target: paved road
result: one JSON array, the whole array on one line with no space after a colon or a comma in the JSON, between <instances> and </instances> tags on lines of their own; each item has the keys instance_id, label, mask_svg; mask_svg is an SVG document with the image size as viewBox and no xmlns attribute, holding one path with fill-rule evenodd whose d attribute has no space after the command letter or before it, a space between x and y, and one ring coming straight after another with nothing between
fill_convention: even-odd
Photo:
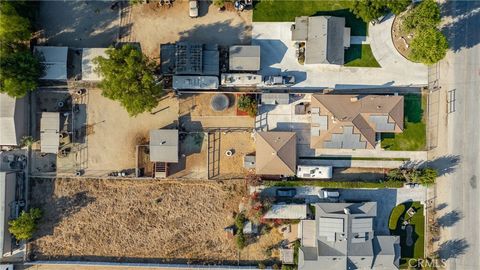
<instances>
[{"instance_id":1,"label":"paved road","mask_svg":"<svg viewBox=\"0 0 480 270\"><path fill-rule=\"evenodd\" d=\"M440 83L443 102L440 107L444 114L440 119L439 148L444 151L437 153L437 157L443 155L459 156L460 162L453 172L441 177L437 186L437 208L442 208L439 212L440 219L443 223L442 237L439 243L439 255L448 260L448 269L471 270L480 269L480 225L480 189L478 181L480 164L480 131L480 31L480 1L448 1L442 5L442 16L446 22L444 30L448 37L452 51L448 53L446 59L440 64ZM447 163L437 165L441 166L452 166ZM455 95L451 94L454 90Z\"/></svg>"}]
</instances>

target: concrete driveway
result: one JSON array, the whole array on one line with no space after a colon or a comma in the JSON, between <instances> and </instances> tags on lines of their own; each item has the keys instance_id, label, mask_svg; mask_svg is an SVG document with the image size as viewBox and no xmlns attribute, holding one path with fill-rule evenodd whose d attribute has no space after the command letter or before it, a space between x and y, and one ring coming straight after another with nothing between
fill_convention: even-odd
<instances>
[{"instance_id":1,"label":"concrete driveway","mask_svg":"<svg viewBox=\"0 0 480 270\"><path fill-rule=\"evenodd\" d=\"M257 22L253 23L252 38L252 44L261 46L261 74L266 75L281 74L294 75L299 83L292 87L301 89L316 88L332 88L341 89L364 88L372 88L396 86L412 86L427 85L427 67L415 65L413 69L410 61L397 61L397 55L393 54L389 56L389 51L380 50L377 52L373 52L376 57L380 57L379 62L382 66L381 68L369 68L347 67L331 65L303 65L299 64L296 58L290 31L291 22ZM385 35L389 36L388 24L381 23L370 32L372 45L372 49L379 49L381 42L385 42ZM376 38L377 32L383 34Z\"/></svg>"}]
</instances>

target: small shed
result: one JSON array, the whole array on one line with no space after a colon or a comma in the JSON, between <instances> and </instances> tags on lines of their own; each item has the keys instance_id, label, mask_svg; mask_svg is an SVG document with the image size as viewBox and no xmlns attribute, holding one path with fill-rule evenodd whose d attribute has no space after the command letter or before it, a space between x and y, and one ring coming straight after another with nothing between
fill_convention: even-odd
<instances>
[{"instance_id":1,"label":"small shed","mask_svg":"<svg viewBox=\"0 0 480 270\"><path fill-rule=\"evenodd\" d=\"M178 163L179 157L178 158L179 145L179 141L178 130L158 129L160 130L150 130L150 160L153 162L163 162Z\"/></svg>"},{"instance_id":2,"label":"small shed","mask_svg":"<svg viewBox=\"0 0 480 270\"><path fill-rule=\"evenodd\" d=\"M16 217L15 205L16 197L16 172L0 172L0 259L4 258L6 253L7 254L12 252L14 248L12 241L12 236L7 228L9 227L8 222L11 219Z\"/></svg>"},{"instance_id":3,"label":"small shed","mask_svg":"<svg viewBox=\"0 0 480 270\"><path fill-rule=\"evenodd\" d=\"M43 112L41 116L40 130L41 150L42 153L50 153L57 154L58 152L60 141L59 142L60 136L59 130L60 128L60 113L56 112Z\"/></svg>"},{"instance_id":4,"label":"small shed","mask_svg":"<svg viewBox=\"0 0 480 270\"><path fill-rule=\"evenodd\" d=\"M25 134L27 129L26 126L27 123L26 118L26 111L25 100L24 98L18 99L11 97L4 93L0 93L0 145L11 146L15 146L19 144L21 139Z\"/></svg>"},{"instance_id":5,"label":"small shed","mask_svg":"<svg viewBox=\"0 0 480 270\"><path fill-rule=\"evenodd\" d=\"M94 62L93 60L97 57L101 56L105 58L109 58L106 52L107 48L84 48L82 51L82 80L84 81L95 82L101 81L102 77L95 70L97 66Z\"/></svg>"},{"instance_id":6,"label":"small shed","mask_svg":"<svg viewBox=\"0 0 480 270\"><path fill-rule=\"evenodd\" d=\"M34 46L34 52L42 58L41 63L45 65L45 72L44 76L39 79L45 80L54 80L67 81L67 65L68 51L68 47L42 46Z\"/></svg>"},{"instance_id":7,"label":"small shed","mask_svg":"<svg viewBox=\"0 0 480 270\"><path fill-rule=\"evenodd\" d=\"M261 95L261 99L263 104L274 105L288 105L290 100L289 99L289 94L287 93L264 93Z\"/></svg>"},{"instance_id":8,"label":"small shed","mask_svg":"<svg viewBox=\"0 0 480 270\"><path fill-rule=\"evenodd\" d=\"M256 71L260 70L260 46L256 45L244 45L242 46L231 46L229 50L229 70L234 71Z\"/></svg>"},{"instance_id":9,"label":"small shed","mask_svg":"<svg viewBox=\"0 0 480 270\"><path fill-rule=\"evenodd\" d=\"M305 204L274 204L271 208L264 216L265 219L306 219L307 217L307 205Z\"/></svg>"}]
</instances>

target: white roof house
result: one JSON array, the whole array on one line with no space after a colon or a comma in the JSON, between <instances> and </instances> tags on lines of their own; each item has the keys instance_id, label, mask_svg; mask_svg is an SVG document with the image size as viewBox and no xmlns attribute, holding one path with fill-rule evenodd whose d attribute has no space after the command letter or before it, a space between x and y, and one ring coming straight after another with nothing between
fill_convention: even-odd
<instances>
[{"instance_id":1,"label":"white roof house","mask_svg":"<svg viewBox=\"0 0 480 270\"><path fill-rule=\"evenodd\" d=\"M102 80L102 78L100 74L96 72L95 71L95 70L97 66L93 61L94 58L101 56L105 58L109 58L106 52L107 48L83 48L82 53L82 80L84 81L97 82Z\"/></svg>"},{"instance_id":2,"label":"white roof house","mask_svg":"<svg viewBox=\"0 0 480 270\"><path fill-rule=\"evenodd\" d=\"M41 150L42 153L50 153L57 154L59 147L59 140L60 118L60 113L56 112L43 112L41 118L40 128Z\"/></svg>"},{"instance_id":3,"label":"white roof house","mask_svg":"<svg viewBox=\"0 0 480 270\"><path fill-rule=\"evenodd\" d=\"M43 60L41 61L45 66L45 72L44 76L39 79L45 80L58 80L67 81L67 65L68 51L68 47L41 46L34 46L34 52L42 57Z\"/></svg>"},{"instance_id":4,"label":"white roof house","mask_svg":"<svg viewBox=\"0 0 480 270\"><path fill-rule=\"evenodd\" d=\"M179 157L178 158L179 145L179 141L178 130L173 130L162 129L158 130L150 130L150 142L149 146L150 148L150 160L153 162L165 162L178 163Z\"/></svg>"},{"instance_id":5,"label":"white roof house","mask_svg":"<svg viewBox=\"0 0 480 270\"><path fill-rule=\"evenodd\" d=\"M16 99L11 97L4 93L0 93L0 145L10 146L14 146L18 145L21 138L24 134L25 130L25 116L24 99Z\"/></svg>"},{"instance_id":6,"label":"white roof house","mask_svg":"<svg viewBox=\"0 0 480 270\"><path fill-rule=\"evenodd\" d=\"M274 204L270 209L264 216L265 219L306 219L307 217L308 208L306 204Z\"/></svg>"}]
</instances>

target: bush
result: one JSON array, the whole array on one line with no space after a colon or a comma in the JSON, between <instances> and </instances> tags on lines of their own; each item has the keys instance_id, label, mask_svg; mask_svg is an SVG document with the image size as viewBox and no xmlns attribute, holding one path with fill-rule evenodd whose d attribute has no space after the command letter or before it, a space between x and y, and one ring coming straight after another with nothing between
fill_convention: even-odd
<instances>
[{"instance_id":1,"label":"bush","mask_svg":"<svg viewBox=\"0 0 480 270\"><path fill-rule=\"evenodd\" d=\"M33 208L28 212L22 211L19 217L15 219L8 222L9 226L9 232L14 235L17 240L26 240L31 239L33 235L37 228L37 221L41 218L42 214L41 210L37 208Z\"/></svg>"},{"instance_id":2,"label":"bush","mask_svg":"<svg viewBox=\"0 0 480 270\"><path fill-rule=\"evenodd\" d=\"M265 269L266 267L267 266L263 263L262 262L258 263L258 264L257 268L260 269Z\"/></svg>"},{"instance_id":3,"label":"bush","mask_svg":"<svg viewBox=\"0 0 480 270\"><path fill-rule=\"evenodd\" d=\"M239 97L238 102L238 108L243 111L247 112L249 116L254 117L257 115L257 103L256 99L249 95L243 95Z\"/></svg>"},{"instance_id":4,"label":"bush","mask_svg":"<svg viewBox=\"0 0 480 270\"><path fill-rule=\"evenodd\" d=\"M423 0L422 2L409 11L405 18L404 18L402 26L407 30L413 30L422 31L429 28L435 28L440 21L440 9L437 3L433 0Z\"/></svg>"},{"instance_id":5,"label":"bush","mask_svg":"<svg viewBox=\"0 0 480 270\"><path fill-rule=\"evenodd\" d=\"M238 231L235 238L236 242L237 248L241 250L242 249L246 247L246 239L243 233L243 231L239 230L241 231Z\"/></svg>"},{"instance_id":6,"label":"bush","mask_svg":"<svg viewBox=\"0 0 480 270\"><path fill-rule=\"evenodd\" d=\"M390 215L389 222L389 229L392 230L396 230L399 218L402 216L405 210L405 206L404 204L400 204L393 209Z\"/></svg>"},{"instance_id":7,"label":"bush","mask_svg":"<svg viewBox=\"0 0 480 270\"><path fill-rule=\"evenodd\" d=\"M352 13L356 15L356 17L361 19L367 23L377 19L386 13L387 9L385 0L356 0L351 3L350 9Z\"/></svg>"},{"instance_id":8,"label":"bush","mask_svg":"<svg viewBox=\"0 0 480 270\"><path fill-rule=\"evenodd\" d=\"M442 32L437 29L432 27L417 32L413 39L411 43L411 52L410 56L412 60L423 63L429 65L433 64L439 61L445 57L447 51L449 46L446 38Z\"/></svg>"},{"instance_id":9,"label":"bush","mask_svg":"<svg viewBox=\"0 0 480 270\"><path fill-rule=\"evenodd\" d=\"M282 265L281 269L284 270L293 270L297 268L293 265L288 265L282 264Z\"/></svg>"},{"instance_id":10,"label":"bush","mask_svg":"<svg viewBox=\"0 0 480 270\"><path fill-rule=\"evenodd\" d=\"M243 212L239 212L241 213L238 213L235 219L235 226L236 226L238 231L242 231L244 226L244 224L246 220L245 216Z\"/></svg>"},{"instance_id":11,"label":"bush","mask_svg":"<svg viewBox=\"0 0 480 270\"><path fill-rule=\"evenodd\" d=\"M225 0L213 0L213 4L218 7L221 8L223 8L225 5Z\"/></svg>"},{"instance_id":12,"label":"bush","mask_svg":"<svg viewBox=\"0 0 480 270\"><path fill-rule=\"evenodd\" d=\"M433 184L438 176L438 172L435 169L426 167L428 168L420 168L422 169L415 168L393 169L387 174L387 178L390 181L398 181L410 183L416 183L426 185Z\"/></svg>"}]
</instances>

